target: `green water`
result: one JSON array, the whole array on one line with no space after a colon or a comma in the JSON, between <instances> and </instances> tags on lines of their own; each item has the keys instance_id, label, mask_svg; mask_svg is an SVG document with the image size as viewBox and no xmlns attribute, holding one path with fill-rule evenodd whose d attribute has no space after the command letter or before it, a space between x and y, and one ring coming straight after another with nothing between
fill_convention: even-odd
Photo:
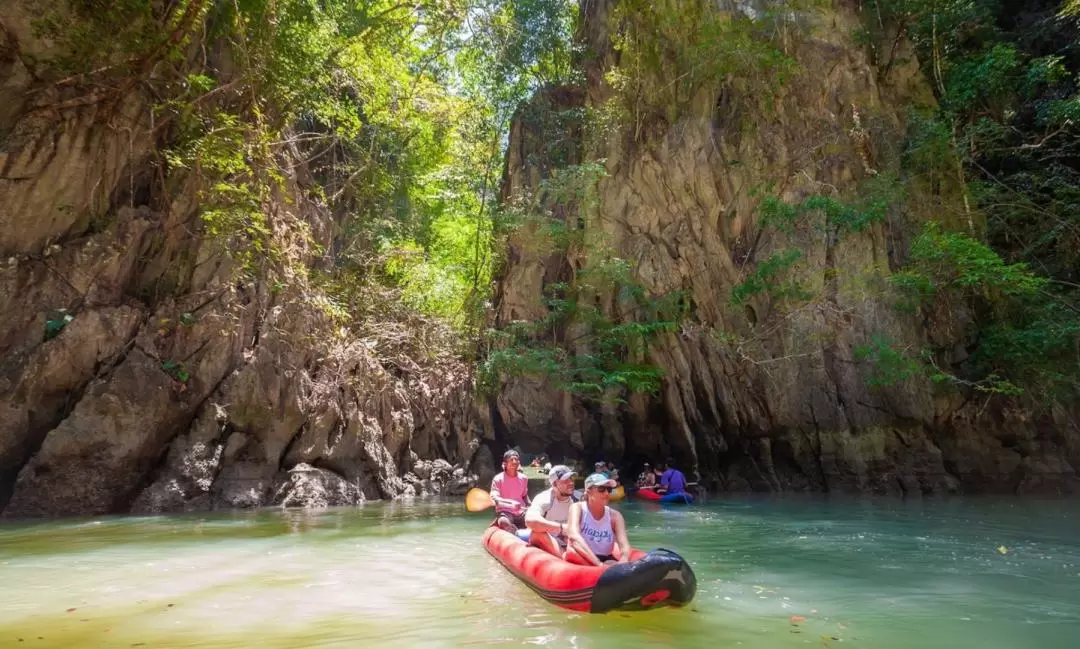
<instances>
[{"instance_id":1,"label":"green water","mask_svg":"<svg viewBox=\"0 0 1080 649\"><path fill-rule=\"evenodd\" d=\"M698 595L691 607L629 614L588 615L568 613L541 600L484 553L478 538L488 518L464 512L460 501L375 504L363 508L312 513L274 511L173 517L123 518L0 526L0 647L396 647L500 647L538 645L584 649L648 647L869 648L1080 648L1080 507L1074 502L975 500L886 501L724 498L686 508L622 502L634 546L673 548L691 561L699 580Z\"/></svg>"}]
</instances>

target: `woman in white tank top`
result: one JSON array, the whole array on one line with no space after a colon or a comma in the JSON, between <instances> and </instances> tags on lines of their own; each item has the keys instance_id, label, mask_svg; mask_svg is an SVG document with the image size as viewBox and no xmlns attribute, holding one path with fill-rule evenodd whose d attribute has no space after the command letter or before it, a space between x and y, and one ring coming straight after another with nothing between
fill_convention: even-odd
<instances>
[{"instance_id":1,"label":"woman in white tank top","mask_svg":"<svg viewBox=\"0 0 1080 649\"><path fill-rule=\"evenodd\" d=\"M618 562L629 562L630 546L627 536L625 523L621 514L609 506L610 492L616 485L615 481L602 474L594 473L585 480L586 497L584 502L576 503L571 506L567 526L567 534L568 546L589 563L593 565L615 562L615 547L619 549Z\"/></svg>"}]
</instances>

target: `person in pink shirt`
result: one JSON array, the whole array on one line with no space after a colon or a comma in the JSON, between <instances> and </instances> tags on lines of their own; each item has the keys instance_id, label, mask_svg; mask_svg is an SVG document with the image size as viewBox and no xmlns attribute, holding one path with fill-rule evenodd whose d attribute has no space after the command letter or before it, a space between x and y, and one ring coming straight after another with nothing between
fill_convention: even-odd
<instances>
[{"instance_id":1,"label":"person in pink shirt","mask_svg":"<svg viewBox=\"0 0 1080 649\"><path fill-rule=\"evenodd\" d=\"M520 464L520 458L518 452L512 449L505 452L502 463L503 471L493 478L490 494L496 506L496 517L493 524L511 533L526 527L524 516L526 510L530 502L528 495L528 478L519 472Z\"/></svg>"}]
</instances>

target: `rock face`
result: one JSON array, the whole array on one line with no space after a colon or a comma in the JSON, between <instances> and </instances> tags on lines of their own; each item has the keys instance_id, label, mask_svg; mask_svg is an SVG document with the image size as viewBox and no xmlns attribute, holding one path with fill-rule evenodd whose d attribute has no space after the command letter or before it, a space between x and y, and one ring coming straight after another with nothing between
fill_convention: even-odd
<instances>
[{"instance_id":1,"label":"rock face","mask_svg":"<svg viewBox=\"0 0 1080 649\"><path fill-rule=\"evenodd\" d=\"M897 170L904 125L903 104L933 101L913 62L880 75L852 39L859 22L851 5L839 3L783 44L801 71L775 93L773 110L758 110L762 102L727 79L699 87L676 119L651 118L625 127L581 158L604 159L607 174L598 184L598 206L578 216L586 232L632 263L636 279L653 295L684 291L691 309L679 332L663 335L650 351L650 360L666 374L659 395L632 395L620 406L600 406L555 390L540 378L514 378L493 399L496 431L535 452L614 460L627 465L669 457L711 489L840 491L909 494L952 492L1070 493L1077 489L1080 445L1076 413L1057 412L1038 416L1010 409L1001 399L969 398L913 377L887 388L868 387L875 368L855 351L878 333L914 350L932 341L959 341L965 314L951 313L923 322L893 308L886 279L904 257L906 242L921 216L917 213L896 214L861 231L838 236L821 213L787 232L761 224L761 188L768 187L789 204L813 195L847 196L864 180ZM496 302L496 324L538 319L544 312L542 287L572 277L588 260L529 247L526 232L512 239ZM587 100L567 90L544 92L534 104L564 111L582 104L597 108L613 95L604 74L619 65L608 22L615 0L583 2L584 39L594 54L587 64ZM546 176L544 143L568 137L520 117L512 132L504 191L507 200L537 187ZM792 274L815 298L799 303L759 294L736 306L730 295L771 253L795 247L803 253ZM727 2L725 11L754 14L751 5ZM947 196L927 196L927 203L940 206Z\"/></svg>"},{"instance_id":2,"label":"rock face","mask_svg":"<svg viewBox=\"0 0 1080 649\"><path fill-rule=\"evenodd\" d=\"M446 357L422 365L396 358L392 372L377 348L340 330L310 296L317 293L300 279L280 287L262 276L238 279L235 264L218 241L201 234L196 186L188 180L164 185L153 155L162 144L152 122L154 98L133 87L101 103L39 67L50 45L35 38L33 3L13 3L0 7L0 314L0 515L6 518L126 512L159 512L267 505L325 506L468 488L476 479L465 471L479 443L467 368ZM315 243L329 249L337 223L328 207L307 200L294 177L286 179L287 192L267 208L272 222L305 222Z\"/></svg>"}]
</instances>

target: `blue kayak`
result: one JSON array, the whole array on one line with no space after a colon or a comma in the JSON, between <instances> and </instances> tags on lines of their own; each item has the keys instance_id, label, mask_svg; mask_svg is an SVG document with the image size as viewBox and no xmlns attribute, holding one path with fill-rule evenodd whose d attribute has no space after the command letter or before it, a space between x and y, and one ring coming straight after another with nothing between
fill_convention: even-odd
<instances>
[{"instance_id":1,"label":"blue kayak","mask_svg":"<svg viewBox=\"0 0 1080 649\"><path fill-rule=\"evenodd\" d=\"M691 504L694 499L691 494L684 492L680 492L676 493L672 493L666 494L660 497L659 502L673 504Z\"/></svg>"}]
</instances>

